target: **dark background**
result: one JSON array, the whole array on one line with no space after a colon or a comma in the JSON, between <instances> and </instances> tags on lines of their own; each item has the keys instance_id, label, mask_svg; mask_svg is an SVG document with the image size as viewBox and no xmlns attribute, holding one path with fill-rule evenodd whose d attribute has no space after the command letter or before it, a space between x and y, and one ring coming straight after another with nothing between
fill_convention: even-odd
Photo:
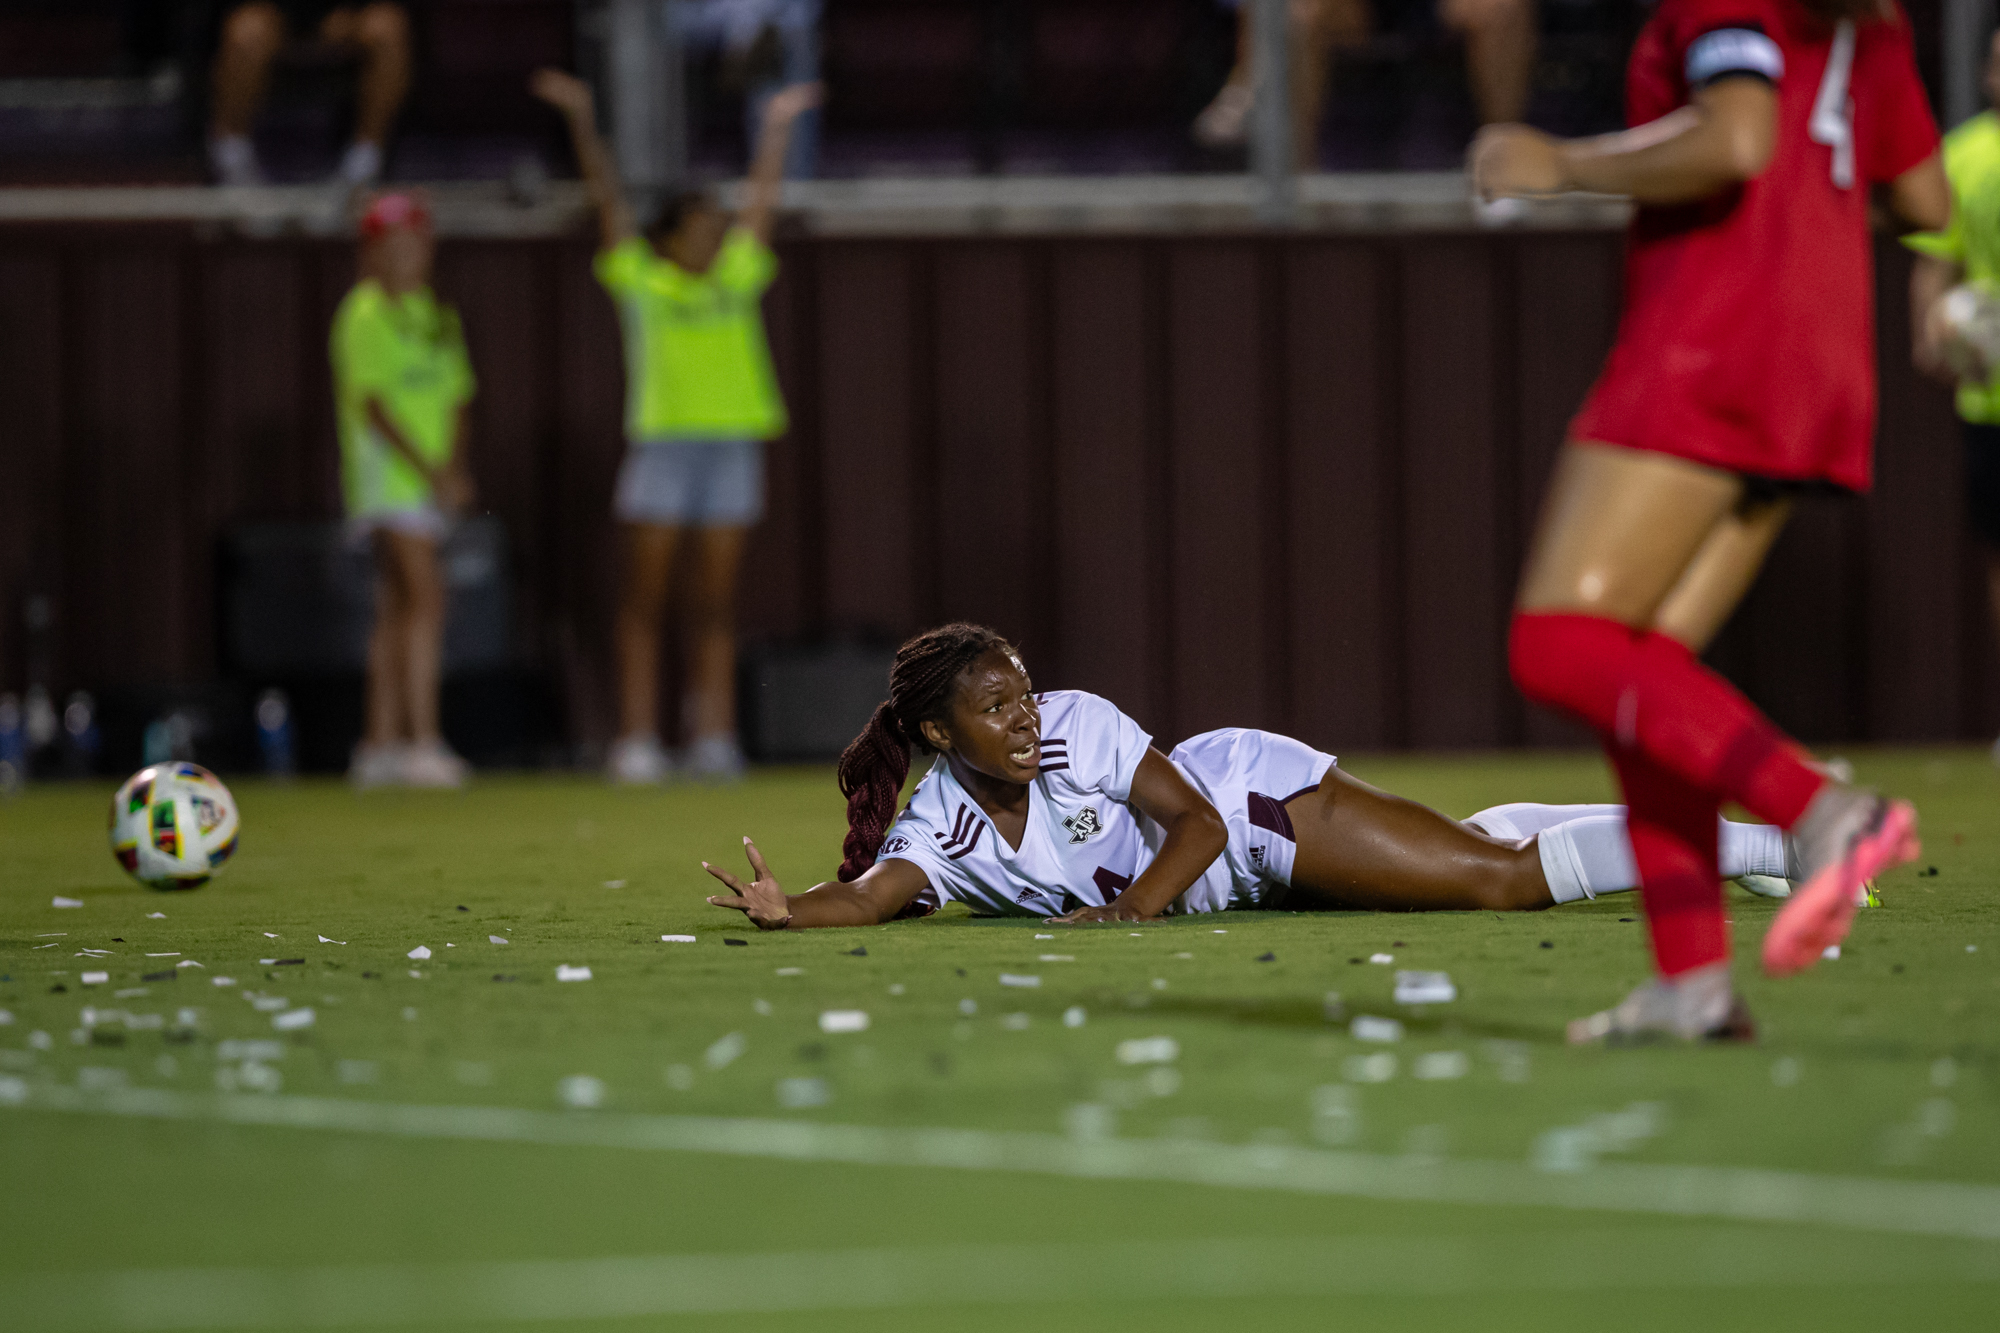
<instances>
[{"instance_id":1,"label":"dark background","mask_svg":"<svg viewBox=\"0 0 2000 1333\"><path fill-rule=\"evenodd\" d=\"M771 449L770 512L749 555L743 629L753 644L900 635L949 616L988 620L1021 643L1039 684L1104 691L1165 740L1222 724L1271 726L1330 748L1481 747L1578 739L1524 709L1503 672L1504 623L1513 578L1551 455L1608 342L1617 302L1619 234L1586 233L788 241L766 311L795 429ZM344 242L203 240L186 227L0 229L0 690L26 683L25 598L52 597L47 682L141 710L227 682L241 698L261 683L231 670L218 613L223 535L245 520L337 518L340 503L325 338L333 308L353 279L353 248ZM1962 524L1957 436L1947 396L1908 370L1902 250L1878 247L1883 411L1875 497L1807 502L1713 657L1787 728L1812 741L1988 737L2000 723L2000 677ZM506 522L515 588L512 681L477 707L538 711L566 754L608 738L616 537L608 506L621 444L622 371L615 319L578 240L445 242L437 285L461 306L480 384L473 458L483 502Z\"/></svg>"}]
</instances>

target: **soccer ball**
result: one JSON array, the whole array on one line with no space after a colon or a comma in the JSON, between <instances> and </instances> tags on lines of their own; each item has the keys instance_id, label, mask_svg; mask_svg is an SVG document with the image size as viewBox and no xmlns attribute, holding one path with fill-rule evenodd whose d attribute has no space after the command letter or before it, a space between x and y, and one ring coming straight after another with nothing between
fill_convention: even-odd
<instances>
[{"instance_id":1,"label":"soccer ball","mask_svg":"<svg viewBox=\"0 0 2000 1333\"><path fill-rule=\"evenodd\" d=\"M1936 311L1945 333L1941 349L1947 363L1961 382L1983 384L2000 365L2000 303L1993 292L1983 286L1968 284L1955 287L1939 299Z\"/></svg>"},{"instance_id":2,"label":"soccer ball","mask_svg":"<svg viewBox=\"0 0 2000 1333\"><path fill-rule=\"evenodd\" d=\"M194 763L174 762L146 767L126 781L115 795L110 812L110 845L120 864L137 879L155 889L192 889L204 884L236 850L239 818L234 799L220 779Z\"/></svg>"}]
</instances>

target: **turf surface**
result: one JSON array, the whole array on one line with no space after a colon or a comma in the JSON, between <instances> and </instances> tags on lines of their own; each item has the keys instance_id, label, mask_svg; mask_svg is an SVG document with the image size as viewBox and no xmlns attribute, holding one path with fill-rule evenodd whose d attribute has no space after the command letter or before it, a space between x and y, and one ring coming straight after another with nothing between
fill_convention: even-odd
<instances>
[{"instance_id":1,"label":"turf surface","mask_svg":"<svg viewBox=\"0 0 2000 1333\"><path fill-rule=\"evenodd\" d=\"M102 842L109 785L43 785L0 807L0 1103L0 1270L0 1325L55 1328L276 1327L369 1323L826 1328L901 1326L1185 1328L1352 1320L1379 1327L1870 1325L1918 1313L1940 1327L1988 1327L2000 1286L2000 1229L1983 1194L1927 1236L1795 1221L1751 1224L1707 1206L1647 1213L1672 1167L2000 1187L2000 926L1987 899L2000 874L2000 778L1979 752L1855 753L1859 776L1919 800L1926 858L1888 878L1839 959L1783 984L1738 969L1764 1036L1754 1048L1568 1051L1561 1022L1614 1000L1646 974L1643 925L1629 896L1535 914L1241 914L1078 931L956 914L886 927L767 936L702 903L701 857L734 867L751 832L788 888L804 888L832 863L841 813L825 770L770 770L731 790L618 791L582 778L488 777L464 794L352 794L336 783L234 783L245 821L241 854L211 886L188 894L151 894L122 877ZM1420 1182L1484 1163L1626 1199L1592 1210L1526 1193L1473 1203L1187 1182L1173 1163L1221 1161L1234 1144L1364 1154ZM1071 1172L948 1166L878 1166L827 1157L837 1126L975 1130L977 1143L1141 1142L1162 1178L1084 1179ZM1606 800L1601 764L1583 756L1352 760L1358 775L1460 815L1507 799ZM710 1116L751 1142L750 1154L388 1133L340 1120L354 1106L519 1108L533 1125L679 1125ZM1421 1011L1392 1003L1393 971L1447 970L1460 998ZM339 1129L255 1126L210 1109L331 1105ZM1733 897L1739 956L1750 960L1775 905ZM1168 1063L1120 1063L1120 1042L1166 1036L1178 1047ZM1384 1045L1350 1035L1354 1016L1395 1017L1405 1035ZM866 1032L822 1033L825 1010L867 1012ZM829 1129L782 1161L798 1125ZM558 982L558 966L589 967L590 981ZM309 1007L310 1027L273 1027Z\"/></svg>"}]
</instances>

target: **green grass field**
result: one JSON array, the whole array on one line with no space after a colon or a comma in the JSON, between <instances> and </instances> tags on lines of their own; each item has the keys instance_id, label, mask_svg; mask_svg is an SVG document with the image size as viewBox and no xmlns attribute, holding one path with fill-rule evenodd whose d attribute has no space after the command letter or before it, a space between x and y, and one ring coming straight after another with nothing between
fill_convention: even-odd
<instances>
[{"instance_id":1,"label":"green grass field","mask_svg":"<svg viewBox=\"0 0 2000 1333\"><path fill-rule=\"evenodd\" d=\"M877 928L765 936L703 902L702 857L735 867L747 832L793 890L829 871L842 826L826 770L770 770L731 790L616 791L585 777L486 777L465 794L355 794L332 782L238 782L243 849L223 876L192 894L150 894L122 876L103 843L109 785L41 785L0 812L0 1328L29 1330L401 1326L1056 1329L1877 1327L1991 1328L2000 1300L2000 933L2000 779L1981 751L1856 752L1859 775L1919 801L1926 857L1887 879L1838 960L1779 984L1752 970L1774 903L1733 896L1741 982L1764 1033L1753 1048L1567 1050L1561 1023L1619 998L1648 968L1637 902L1627 895L1531 915L1240 914L1077 931L959 914ZM1353 760L1353 772L1460 816L1505 799L1606 800L1603 766L1584 755ZM1393 972L1447 970L1458 999L1419 1011L1392 1002ZM1124 1064L1121 1042L1172 1037L1174 1059ZM1398 1019L1399 1041L1357 1041L1355 1016ZM829 1010L864 1010L866 1031L823 1033Z\"/></svg>"}]
</instances>

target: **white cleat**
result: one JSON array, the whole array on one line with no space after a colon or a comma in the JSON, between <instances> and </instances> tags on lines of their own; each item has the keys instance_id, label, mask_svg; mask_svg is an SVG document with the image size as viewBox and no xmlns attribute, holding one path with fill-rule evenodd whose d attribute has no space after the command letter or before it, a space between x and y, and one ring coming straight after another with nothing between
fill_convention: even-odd
<instances>
[{"instance_id":1,"label":"white cleat","mask_svg":"<svg viewBox=\"0 0 2000 1333\"><path fill-rule=\"evenodd\" d=\"M411 745L403 754L403 782L412 788L453 789L463 787L470 773L470 765L441 739Z\"/></svg>"},{"instance_id":2,"label":"white cleat","mask_svg":"<svg viewBox=\"0 0 2000 1333\"><path fill-rule=\"evenodd\" d=\"M404 780L404 767L406 748L401 742L376 745L364 742L356 745L352 754L347 778L358 792L381 787L401 785Z\"/></svg>"},{"instance_id":3,"label":"white cleat","mask_svg":"<svg viewBox=\"0 0 2000 1333\"><path fill-rule=\"evenodd\" d=\"M686 778L709 783L733 783L741 780L747 770L747 763L736 737L732 735L717 735L700 738L686 748L681 757L680 771Z\"/></svg>"},{"instance_id":4,"label":"white cleat","mask_svg":"<svg viewBox=\"0 0 2000 1333\"><path fill-rule=\"evenodd\" d=\"M667 754L655 735L624 736L613 743L607 762L607 776L614 783L633 786L658 785L667 781L671 774L671 765Z\"/></svg>"},{"instance_id":5,"label":"white cleat","mask_svg":"<svg viewBox=\"0 0 2000 1333\"><path fill-rule=\"evenodd\" d=\"M1755 1025L1732 986L1727 960L1702 967L1672 979L1658 978L1638 988L1616 1007L1568 1023L1566 1036L1570 1045L1622 1045L1667 1038L1689 1041L1754 1041Z\"/></svg>"}]
</instances>

